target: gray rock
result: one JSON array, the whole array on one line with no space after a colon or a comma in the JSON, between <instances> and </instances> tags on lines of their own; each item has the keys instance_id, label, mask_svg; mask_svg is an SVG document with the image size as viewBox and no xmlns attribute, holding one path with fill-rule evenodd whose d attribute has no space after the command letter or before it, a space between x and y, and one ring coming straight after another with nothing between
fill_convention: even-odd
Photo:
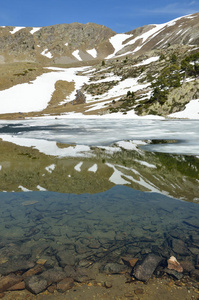
<instances>
[{"instance_id":1,"label":"gray rock","mask_svg":"<svg viewBox=\"0 0 199 300\"><path fill-rule=\"evenodd\" d=\"M66 273L62 271L53 269L49 270L48 270L42 273L41 276L43 278L46 280L47 280L48 284L56 283L61 281L62 280L67 277Z\"/></svg>"},{"instance_id":2,"label":"gray rock","mask_svg":"<svg viewBox=\"0 0 199 300\"><path fill-rule=\"evenodd\" d=\"M142 281L146 281L150 279L156 269L162 260L163 259L159 256L154 254L148 254L144 260L142 261L140 265L136 265L133 271L133 276L134 274L135 278Z\"/></svg>"},{"instance_id":3,"label":"gray rock","mask_svg":"<svg viewBox=\"0 0 199 300\"><path fill-rule=\"evenodd\" d=\"M76 273L75 269L71 266L67 265L66 267L65 265L64 272L66 273L66 277L69 277L74 278Z\"/></svg>"},{"instance_id":4,"label":"gray rock","mask_svg":"<svg viewBox=\"0 0 199 300\"><path fill-rule=\"evenodd\" d=\"M73 277L75 281L82 283L85 282L95 279L95 277L93 273L90 269L84 268L77 268L76 273L75 271L75 276Z\"/></svg>"},{"instance_id":5,"label":"gray rock","mask_svg":"<svg viewBox=\"0 0 199 300\"><path fill-rule=\"evenodd\" d=\"M0 274L3 275L7 275L11 273L14 273L18 271L25 271L29 270L29 269L34 267L35 264L33 262L20 259L21 260L17 260L17 259L15 260L7 260L9 261L1 265L0 266Z\"/></svg>"},{"instance_id":6,"label":"gray rock","mask_svg":"<svg viewBox=\"0 0 199 300\"><path fill-rule=\"evenodd\" d=\"M109 263L105 265L102 270L104 273L111 274L119 274L125 271L129 270L127 266L126 265L122 265L117 263Z\"/></svg>"},{"instance_id":7,"label":"gray rock","mask_svg":"<svg viewBox=\"0 0 199 300\"><path fill-rule=\"evenodd\" d=\"M185 241L183 241L179 239L172 239L172 248L174 252L182 255L188 255L189 253L188 249L184 242Z\"/></svg>"},{"instance_id":8,"label":"gray rock","mask_svg":"<svg viewBox=\"0 0 199 300\"><path fill-rule=\"evenodd\" d=\"M76 91L75 100L74 99L73 104L81 104L86 102L86 96L79 90Z\"/></svg>"},{"instance_id":9,"label":"gray rock","mask_svg":"<svg viewBox=\"0 0 199 300\"><path fill-rule=\"evenodd\" d=\"M165 268L164 271L166 273L169 275L170 275L176 279L179 280L183 278L183 274L178 272L174 270L172 270Z\"/></svg>"},{"instance_id":10,"label":"gray rock","mask_svg":"<svg viewBox=\"0 0 199 300\"><path fill-rule=\"evenodd\" d=\"M61 251L56 254L56 259L57 257L58 262L61 267L65 267L67 265L74 266L76 264L76 260L77 261L73 251L63 251L65 250Z\"/></svg>"},{"instance_id":11,"label":"gray rock","mask_svg":"<svg viewBox=\"0 0 199 300\"><path fill-rule=\"evenodd\" d=\"M45 290L48 286L47 280L46 280L43 278L39 276L31 276L33 277L29 277L25 279L25 286L27 290L28 290L32 293L37 295L38 294Z\"/></svg>"}]
</instances>

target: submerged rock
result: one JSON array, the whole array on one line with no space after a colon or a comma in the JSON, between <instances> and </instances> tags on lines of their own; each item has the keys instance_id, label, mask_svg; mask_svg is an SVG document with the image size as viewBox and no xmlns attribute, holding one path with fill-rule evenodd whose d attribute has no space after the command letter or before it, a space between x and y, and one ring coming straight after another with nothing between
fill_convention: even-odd
<instances>
[{"instance_id":1,"label":"submerged rock","mask_svg":"<svg viewBox=\"0 0 199 300\"><path fill-rule=\"evenodd\" d=\"M57 284L57 290L62 293L63 293L68 290L72 288L74 285L74 280L71 278L66 278L64 279Z\"/></svg>"},{"instance_id":2,"label":"submerged rock","mask_svg":"<svg viewBox=\"0 0 199 300\"><path fill-rule=\"evenodd\" d=\"M4 275L8 275L8 274L17 272L18 271L25 271L29 270L29 269L34 267L35 264L32 262L20 259L20 260L10 260L0 266L0 274Z\"/></svg>"},{"instance_id":3,"label":"submerged rock","mask_svg":"<svg viewBox=\"0 0 199 300\"><path fill-rule=\"evenodd\" d=\"M76 259L74 253L75 252L69 251L61 251L57 253L56 257L61 267L65 267L67 265L74 266L76 263Z\"/></svg>"},{"instance_id":4,"label":"submerged rock","mask_svg":"<svg viewBox=\"0 0 199 300\"><path fill-rule=\"evenodd\" d=\"M30 291L32 293L37 295L38 294L45 290L48 286L47 280L44 280L46 279L39 277L41 276L31 276L33 277L29 277L25 279L25 283L26 289Z\"/></svg>"},{"instance_id":5,"label":"submerged rock","mask_svg":"<svg viewBox=\"0 0 199 300\"><path fill-rule=\"evenodd\" d=\"M90 280L95 279L95 277L93 273L90 269L84 268L77 268L77 269L73 278L74 278L75 281L83 283L84 282L86 282Z\"/></svg>"},{"instance_id":6,"label":"submerged rock","mask_svg":"<svg viewBox=\"0 0 199 300\"><path fill-rule=\"evenodd\" d=\"M177 271L177 272L181 273L183 272L183 268L182 267L175 257L173 256L172 256L168 259L167 264L168 262L168 269Z\"/></svg>"},{"instance_id":7,"label":"submerged rock","mask_svg":"<svg viewBox=\"0 0 199 300\"><path fill-rule=\"evenodd\" d=\"M182 255L188 255L189 253L188 249L184 242L185 241L183 241L179 239L172 239L172 248L174 252Z\"/></svg>"},{"instance_id":8,"label":"submerged rock","mask_svg":"<svg viewBox=\"0 0 199 300\"><path fill-rule=\"evenodd\" d=\"M56 270L51 269L53 270L48 270L43 272L41 275L41 277L45 279L46 281L47 279L48 284L56 283L62 281L63 279L67 277L66 273L62 271L58 270L54 269Z\"/></svg>"},{"instance_id":9,"label":"submerged rock","mask_svg":"<svg viewBox=\"0 0 199 300\"><path fill-rule=\"evenodd\" d=\"M106 264L102 269L102 272L109 274L118 274L123 273L123 272L128 270L128 267L126 265L122 265L117 263L110 263Z\"/></svg>"},{"instance_id":10,"label":"submerged rock","mask_svg":"<svg viewBox=\"0 0 199 300\"><path fill-rule=\"evenodd\" d=\"M164 271L166 273L169 275L170 275L174 278L178 280L182 279L183 277L184 276L180 273L174 270L171 270L167 268L165 268Z\"/></svg>"},{"instance_id":11,"label":"submerged rock","mask_svg":"<svg viewBox=\"0 0 199 300\"><path fill-rule=\"evenodd\" d=\"M6 291L7 290L11 287L17 284L23 280L24 279L20 276L17 276L13 274L10 274L10 275L0 278L0 291L1 293Z\"/></svg>"},{"instance_id":12,"label":"submerged rock","mask_svg":"<svg viewBox=\"0 0 199 300\"><path fill-rule=\"evenodd\" d=\"M137 280L145 281L149 280L158 266L162 260L163 259L159 256L154 254L148 254L145 259L141 262L141 264L135 266L134 271L133 269L133 274Z\"/></svg>"}]
</instances>

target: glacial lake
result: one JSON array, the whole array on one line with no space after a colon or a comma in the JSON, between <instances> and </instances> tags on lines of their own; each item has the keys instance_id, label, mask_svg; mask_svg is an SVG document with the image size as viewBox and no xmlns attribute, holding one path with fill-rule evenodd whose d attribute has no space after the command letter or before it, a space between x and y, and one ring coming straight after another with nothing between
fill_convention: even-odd
<instances>
[{"instance_id":1,"label":"glacial lake","mask_svg":"<svg viewBox=\"0 0 199 300\"><path fill-rule=\"evenodd\" d=\"M100 271L109 263L121 263L121 258L125 256L141 259L148 253L155 253L167 258L173 255L180 260L184 259L194 261L199 252L199 121L182 120L151 120L63 119L52 119L23 120L11 121L0 121L0 158L0 201L1 207L0 230L0 274L6 274L17 271L20 264L28 265L29 262L35 262L39 259L45 260L46 268L65 270L83 268L91 269L96 263Z\"/></svg>"}]
</instances>

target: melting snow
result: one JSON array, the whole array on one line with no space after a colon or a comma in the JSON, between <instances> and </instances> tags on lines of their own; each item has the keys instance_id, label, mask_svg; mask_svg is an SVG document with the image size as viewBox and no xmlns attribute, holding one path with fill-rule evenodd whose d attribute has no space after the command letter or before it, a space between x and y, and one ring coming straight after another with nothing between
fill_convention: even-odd
<instances>
[{"instance_id":1,"label":"melting snow","mask_svg":"<svg viewBox=\"0 0 199 300\"><path fill-rule=\"evenodd\" d=\"M79 50L75 50L72 54L77 60L82 61L82 60L79 54Z\"/></svg>"},{"instance_id":2,"label":"melting snow","mask_svg":"<svg viewBox=\"0 0 199 300\"><path fill-rule=\"evenodd\" d=\"M96 58L97 57L97 53L96 49L90 49L92 50L87 50L87 53L91 55L92 57Z\"/></svg>"}]
</instances>

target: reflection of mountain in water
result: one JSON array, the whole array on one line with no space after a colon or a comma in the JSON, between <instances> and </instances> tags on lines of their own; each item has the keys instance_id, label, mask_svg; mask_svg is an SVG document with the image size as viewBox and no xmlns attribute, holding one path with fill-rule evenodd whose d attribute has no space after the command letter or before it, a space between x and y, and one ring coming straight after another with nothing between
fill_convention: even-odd
<instances>
[{"instance_id":1,"label":"reflection of mountain in water","mask_svg":"<svg viewBox=\"0 0 199 300\"><path fill-rule=\"evenodd\" d=\"M199 178L199 158L193 156L175 155L160 153L146 152L138 148L136 143L132 141L114 143L111 147L91 147L89 152L85 155L81 157L68 157L60 158L43 154L35 149L18 146L2 141L0 151L1 159L0 163L1 167L0 176L0 191L25 191L29 190L33 191L44 190L54 191L64 193L89 193L93 194L107 190L116 185L125 185L141 191L158 192L188 201L198 201L199 190L198 186ZM57 144L58 147L65 148L71 147L71 145Z\"/></svg>"}]
</instances>

